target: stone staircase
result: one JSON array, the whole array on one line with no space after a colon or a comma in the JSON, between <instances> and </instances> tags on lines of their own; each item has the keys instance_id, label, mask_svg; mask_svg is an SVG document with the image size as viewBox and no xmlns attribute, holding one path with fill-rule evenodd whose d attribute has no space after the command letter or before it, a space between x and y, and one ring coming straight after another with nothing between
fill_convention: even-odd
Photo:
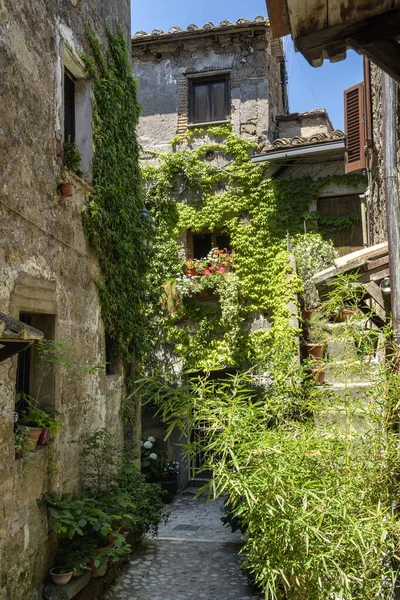
<instances>
[{"instance_id":1,"label":"stone staircase","mask_svg":"<svg viewBox=\"0 0 400 600\"><path fill-rule=\"evenodd\" d=\"M343 323L330 323L326 351L326 358L324 383L320 388L324 398L323 407L316 416L316 422L324 426L338 427L347 432L354 430L360 433L369 429L371 425L371 420L368 409L372 393L376 386L384 357L382 336L378 337L377 351L367 356L361 356L352 333L353 327L349 322Z\"/></svg>"}]
</instances>

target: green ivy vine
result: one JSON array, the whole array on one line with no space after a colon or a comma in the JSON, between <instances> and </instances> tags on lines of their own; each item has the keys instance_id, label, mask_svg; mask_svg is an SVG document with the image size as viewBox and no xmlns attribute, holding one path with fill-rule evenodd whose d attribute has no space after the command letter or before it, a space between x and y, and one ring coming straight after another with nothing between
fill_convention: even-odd
<instances>
[{"instance_id":1,"label":"green ivy vine","mask_svg":"<svg viewBox=\"0 0 400 600\"><path fill-rule=\"evenodd\" d=\"M254 144L234 134L228 126L191 130L185 140L174 138L171 152L157 154L158 165L144 168L143 175L147 188L147 205L157 225L157 232L153 254L152 285L161 291L166 281L179 280L182 275L185 258L178 240L188 229L198 233L204 228L221 231L229 235L234 252L235 268L218 288L219 301L211 305L175 296L176 303L183 303L183 310L172 313L152 306L152 318L157 321L160 342L169 344L177 357L189 370L214 368L231 365L245 368L253 364L261 364L273 351L292 359L296 333L289 321L290 313L289 302L294 300L301 286L288 261L287 235L292 237L304 233L304 222L309 216L309 206L329 183L343 183L344 177L329 176L315 180L310 177L300 179L266 178L264 165L251 163L249 157L254 148ZM254 319L268 319L270 328L251 327ZM347 186L356 187L360 182L360 176L345 176ZM204 159L209 151L215 152L216 160L211 162ZM224 158L224 167L220 167L219 156Z\"/></svg>"},{"instance_id":2,"label":"green ivy vine","mask_svg":"<svg viewBox=\"0 0 400 600\"><path fill-rule=\"evenodd\" d=\"M145 315L142 307L146 304L147 288L146 272L149 264L146 240L149 236L148 226L143 218L144 203L141 173L138 160L139 150L135 129L140 111L136 93L136 83L132 75L129 52L123 31L119 28L116 34L108 32L109 51L106 57L98 40L88 28L87 35L91 45L92 56L82 55L93 86L93 133L94 153L92 166L93 170L93 184L96 191L91 197L84 213L84 227L91 246L99 260L102 278L98 283L101 303L102 317L113 354L121 356L126 364L131 363L133 358L140 359L145 353L148 336Z\"/></svg>"}]
</instances>

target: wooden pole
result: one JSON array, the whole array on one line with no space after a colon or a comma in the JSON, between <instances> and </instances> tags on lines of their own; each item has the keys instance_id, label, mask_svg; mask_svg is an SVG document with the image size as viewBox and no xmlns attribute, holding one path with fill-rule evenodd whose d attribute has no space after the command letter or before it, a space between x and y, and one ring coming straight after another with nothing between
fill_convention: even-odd
<instances>
[{"instance_id":1,"label":"wooden pole","mask_svg":"<svg viewBox=\"0 0 400 600\"><path fill-rule=\"evenodd\" d=\"M396 121L397 107L397 86L394 80L387 74L383 72L382 79L382 104L383 126L384 172L388 241L390 276L392 317L394 342L400 350L400 299L399 295L400 287L400 207L397 159L397 125Z\"/></svg>"}]
</instances>

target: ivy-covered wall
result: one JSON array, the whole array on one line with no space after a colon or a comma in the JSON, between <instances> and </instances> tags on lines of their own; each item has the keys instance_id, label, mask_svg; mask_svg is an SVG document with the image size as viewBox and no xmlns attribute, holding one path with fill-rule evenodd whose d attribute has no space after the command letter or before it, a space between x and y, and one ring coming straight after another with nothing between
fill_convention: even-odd
<instances>
[{"instance_id":1,"label":"ivy-covered wall","mask_svg":"<svg viewBox=\"0 0 400 600\"><path fill-rule=\"evenodd\" d=\"M185 140L173 139L171 152L155 155L156 164L144 168L144 178L147 189L147 205L157 225L157 233L152 255L151 285L156 297L159 291L165 296L161 305L153 304L149 312L159 344L168 346L183 368L190 370L210 370L230 366L246 368L256 365L261 369L270 352L278 352L290 358L295 351L295 330L289 321L290 315L289 303L295 301L300 284L288 262L287 237L293 238L304 233L304 221L308 222L308 230L315 230L317 221L309 219L309 208L328 185L344 185L350 190L360 186L361 177L319 173L319 177L269 177L268 165L250 163L249 158L255 148L254 144L232 133L229 127L209 127L190 131ZM201 232L204 228L224 232L230 236L233 253L233 268L227 272L211 271L200 276L190 274L184 241L186 231ZM214 299L204 302L199 294L207 289L212 290ZM342 223L332 221L324 227L340 227ZM209 161L211 151L216 158Z\"/></svg>"}]
</instances>

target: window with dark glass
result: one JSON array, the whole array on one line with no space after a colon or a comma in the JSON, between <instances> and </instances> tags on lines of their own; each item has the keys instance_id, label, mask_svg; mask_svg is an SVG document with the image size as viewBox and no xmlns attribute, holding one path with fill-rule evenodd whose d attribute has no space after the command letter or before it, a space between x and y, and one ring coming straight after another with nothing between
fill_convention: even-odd
<instances>
[{"instance_id":1,"label":"window with dark glass","mask_svg":"<svg viewBox=\"0 0 400 600\"><path fill-rule=\"evenodd\" d=\"M231 253L230 236L223 233L205 231L201 233L193 233L189 230L188 235L188 244L189 256L190 258L199 259L205 258L212 248L217 248L221 250L227 249L225 250Z\"/></svg>"},{"instance_id":2,"label":"window with dark glass","mask_svg":"<svg viewBox=\"0 0 400 600\"><path fill-rule=\"evenodd\" d=\"M229 115L229 108L230 104L229 97L229 75L224 75L226 76L193 78L189 78L189 119L191 123L209 122L226 120Z\"/></svg>"},{"instance_id":3,"label":"window with dark glass","mask_svg":"<svg viewBox=\"0 0 400 600\"><path fill-rule=\"evenodd\" d=\"M72 74L66 69L64 71L64 141L75 140L75 82L76 80Z\"/></svg>"}]
</instances>

